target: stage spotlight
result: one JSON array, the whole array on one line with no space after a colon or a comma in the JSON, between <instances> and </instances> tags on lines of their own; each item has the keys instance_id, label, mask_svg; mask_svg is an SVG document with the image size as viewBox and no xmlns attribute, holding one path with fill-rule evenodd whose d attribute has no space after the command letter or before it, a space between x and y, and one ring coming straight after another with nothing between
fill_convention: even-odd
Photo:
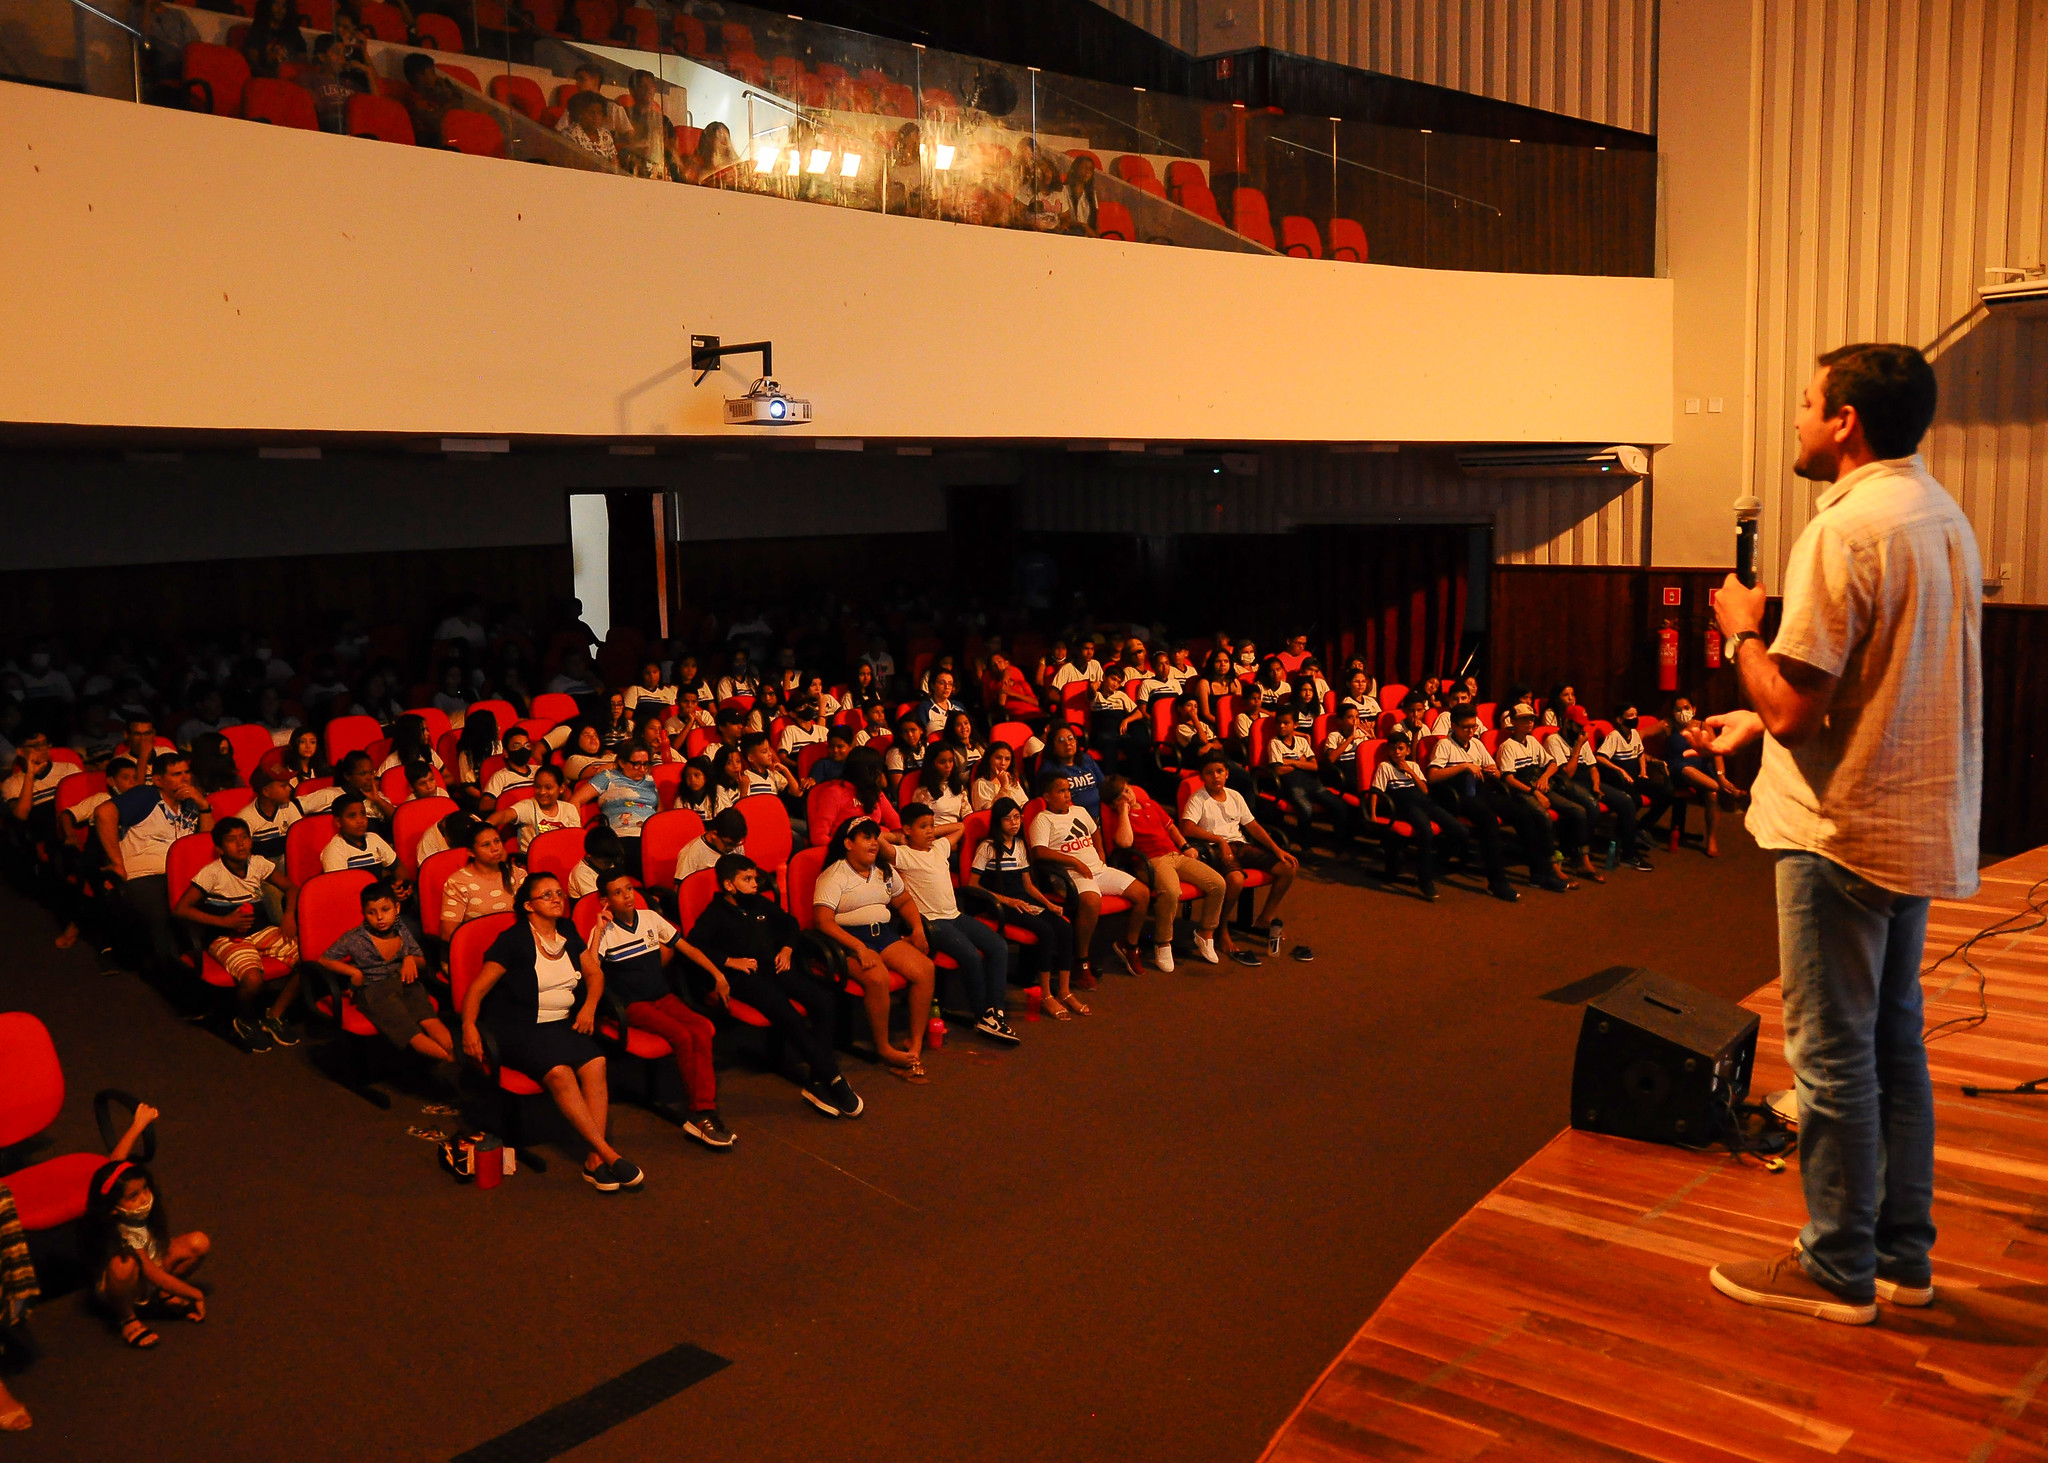
<instances>
[{"instance_id":1,"label":"stage spotlight","mask_svg":"<svg viewBox=\"0 0 2048 1463\"><path fill-rule=\"evenodd\" d=\"M862 161L861 155L855 152L849 151L842 155L840 173L843 178L851 179L858 176Z\"/></svg>"},{"instance_id":2,"label":"stage spotlight","mask_svg":"<svg viewBox=\"0 0 2048 1463\"><path fill-rule=\"evenodd\" d=\"M791 147L788 151L788 157L785 172L790 176L794 177L800 173L802 166L802 157L797 147Z\"/></svg>"},{"instance_id":3,"label":"stage spotlight","mask_svg":"<svg viewBox=\"0 0 2048 1463\"><path fill-rule=\"evenodd\" d=\"M757 172L766 173L773 171L781 150L778 144L770 142L757 142L754 154L754 165Z\"/></svg>"},{"instance_id":4,"label":"stage spotlight","mask_svg":"<svg viewBox=\"0 0 2048 1463\"><path fill-rule=\"evenodd\" d=\"M821 148L814 148L809 155L806 171L813 175L825 173L831 161L831 153L829 149Z\"/></svg>"},{"instance_id":5,"label":"stage spotlight","mask_svg":"<svg viewBox=\"0 0 2048 1463\"><path fill-rule=\"evenodd\" d=\"M934 168L938 171L948 171L952 165L955 155L955 148L949 144L940 143L936 145Z\"/></svg>"}]
</instances>

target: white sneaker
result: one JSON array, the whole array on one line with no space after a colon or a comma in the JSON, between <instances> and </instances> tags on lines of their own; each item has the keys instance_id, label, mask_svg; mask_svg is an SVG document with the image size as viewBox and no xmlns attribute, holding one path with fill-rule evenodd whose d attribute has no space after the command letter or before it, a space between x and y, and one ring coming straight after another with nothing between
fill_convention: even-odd
<instances>
[{"instance_id":1,"label":"white sneaker","mask_svg":"<svg viewBox=\"0 0 2048 1463\"><path fill-rule=\"evenodd\" d=\"M1162 972L1171 972L1174 968L1174 958L1170 944L1155 945L1154 960L1155 968Z\"/></svg>"},{"instance_id":2,"label":"white sneaker","mask_svg":"<svg viewBox=\"0 0 2048 1463\"><path fill-rule=\"evenodd\" d=\"M1193 937L1193 943L1196 954L1204 963L1219 964L1220 960L1212 938L1197 932Z\"/></svg>"}]
</instances>

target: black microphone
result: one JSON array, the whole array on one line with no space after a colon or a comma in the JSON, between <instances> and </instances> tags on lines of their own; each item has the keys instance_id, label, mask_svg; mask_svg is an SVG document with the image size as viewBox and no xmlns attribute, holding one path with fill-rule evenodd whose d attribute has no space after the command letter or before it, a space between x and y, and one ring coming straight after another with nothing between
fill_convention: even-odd
<instances>
[{"instance_id":1,"label":"black microphone","mask_svg":"<svg viewBox=\"0 0 2048 1463\"><path fill-rule=\"evenodd\" d=\"M1757 583L1756 553L1761 504L1759 499L1752 495L1745 495L1734 502L1736 521L1736 576L1744 586L1754 588Z\"/></svg>"}]
</instances>

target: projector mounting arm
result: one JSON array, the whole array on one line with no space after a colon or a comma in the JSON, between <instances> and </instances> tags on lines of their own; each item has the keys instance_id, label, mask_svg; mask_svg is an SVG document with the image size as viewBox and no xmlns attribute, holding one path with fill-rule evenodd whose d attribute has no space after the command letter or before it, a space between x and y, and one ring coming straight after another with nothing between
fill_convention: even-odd
<instances>
[{"instance_id":1,"label":"projector mounting arm","mask_svg":"<svg viewBox=\"0 0 2048 1463\"><path fill-rule=\"evenodd\" d=\"M691 335L691 368L699 373L693 385L700 385L710 372L718 368L723 357L758 352L762 358L762 377L772 377L772 342L765 341L721 346L719 338L714 336Z\"/></svg>"}]
</instances>

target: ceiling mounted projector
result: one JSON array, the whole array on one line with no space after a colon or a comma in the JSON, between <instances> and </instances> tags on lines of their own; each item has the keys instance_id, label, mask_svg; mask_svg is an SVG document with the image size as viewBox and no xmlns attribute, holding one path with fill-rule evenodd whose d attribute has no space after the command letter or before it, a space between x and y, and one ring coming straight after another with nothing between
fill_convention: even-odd
<instances>
[{"instance_id":1,"label":"ceiling mounted projector","mask_svg":"<svg viewBox=\"0 0 2048 1463\"><path fill-rule=\"evenodd\" d=\"M1639 478L1648 474L1650 457L1644 449L1630 445L1530 445L1487 448L1460 448L1456 453L1457 466L1465 476L1479 478L1598 477Z\"/></svg>"},{"instance_id":2,"label":"ceiling mounted projector","mask_svg":"<svg viewBox=\"0 0 2048 1463\"><path fill-rule=\"evenodd\" d=\"M727 425L778 426L809 424L812 420L812 405L810 401L790 396L772 379L763 377L755 380L748 392L742 397L726 399L724 419Z\"/></svg>"},{"instance_id":3,"label":"ceiling mounted projector","mask_svg":"<svg viewBox=\"0 0 2048 1463\"><path fill-rule=\"evenodd\" d=\"M1999 266L1987 268L1986 274L2000 277L1997 282L1984 285L1980 290L1980 297L1987 308L1998 313L2011 311L2028 315L2048 313L2048 267L2034 266L2023 269Z\"/></svg>"}]
</instances>

